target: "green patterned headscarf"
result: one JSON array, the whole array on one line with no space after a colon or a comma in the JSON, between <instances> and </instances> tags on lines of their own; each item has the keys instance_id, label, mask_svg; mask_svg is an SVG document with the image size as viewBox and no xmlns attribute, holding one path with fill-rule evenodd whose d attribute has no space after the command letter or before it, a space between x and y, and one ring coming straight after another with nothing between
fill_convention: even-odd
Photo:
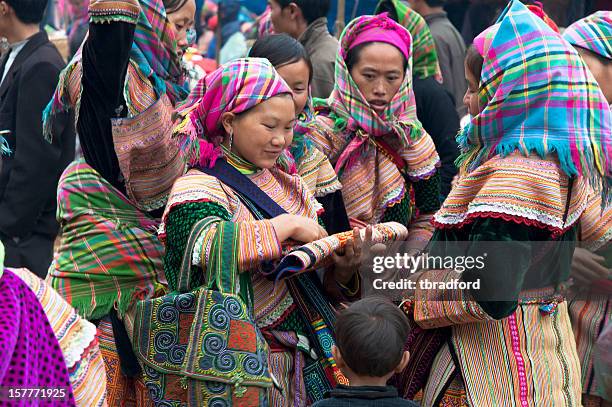
<instances>
[{"instance_id":1,"label":"green patterned headscarf","mask_svg":"<svg viewBox=\"0 0 612 407\"><path fill-rule=\"evenodd\" d=\"M398 0L381 0L377 6L376 11L377 14L387 11L394 10L397 18L397 22L403 26L409 31L413 41L413 72L418 78L423 79L433 76L438 82L442 82L442 75L437 54L434 40L430 30L422 16L410 8L406 1Z\"/></svg>"}]
</instances>

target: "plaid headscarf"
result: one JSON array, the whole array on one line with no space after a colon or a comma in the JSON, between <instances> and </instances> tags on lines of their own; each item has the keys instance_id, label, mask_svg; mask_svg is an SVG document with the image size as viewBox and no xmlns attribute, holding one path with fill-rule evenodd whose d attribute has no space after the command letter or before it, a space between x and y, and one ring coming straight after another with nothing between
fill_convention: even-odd
<instances>
[{"instance_id":1,"label":"plaid headscarf","mask_svg":"<svg viewBox=\"0 0 612 407\"><path fill-rule=\"evenodd\" d=\"M200 81L178 111L183 120L175 129L175 134L183 139L182 145L188 152L191 164L209 165L213 166L221 151L218 147L226 135L221 123L221 117L224 112L242 113L279 94L292 94L291 90L267 59L259 58L244 58L235 60L223 65Z\"/></svg>"},{"instance_id":2,"label":"plaid headscarf","mask_svg":"<svg viewBox=\"0 0 612 407\"><path fill-rule=\"evenodd\" d=\"M434 39L428 26L423 17L409 7L406 1L398 0L383 0L377 5L376 14L378 14L385 9L390 6L394 8L397 15L398 23L407 29L411 35L413 43L413 72L418 78L423 79L433 76L441 84L443 80L435 45Z\"/></svg>"},{"instance_id":3,"label":"plaid headscarf","mask_svg":"<svg viewBox=\"0 0 612 407\"><path fill-rule=\"evenodd\" d=\"M598 191L602 188L607 200L611 199L608 193L611 181L612 161L610 155L612 139L612 120L608 103L577 52L539 18L517 0L513 0L506 8L495 25L489 28L475 39L474 44L484 58L479 90L480 105L485 107L457 137L462 150L458 163L463 170L472 171L495 154L508 155L517 150L526 155L536 153L543 158L554 154L558 159L562 170L569 176L583 175Z\"/></svg>"},{"instance_id":4,"label":"plaid headscarf","mask_svg":"<svg viewBox=\"0 0 612 407\"><path fill-rule=\"evenodd\" d=\"M572 24L563 33L564 38L573 45L593 52L603 58L612 59L612 11L599 11Z\"/></svg>"},{"instance_id":5,"label":"plaid headscarf","mask_svg":"<svg viewBox=\"0 0 612 407\"><path fill-rule=\"evenodd\" d=\"M162 0L139 0L140 11L130 54L130 60L137 64L144 75L149 78L157 95L167 93L173 104L187 97L186 78L184 77L176 39L167 16ZM77 111L80 103L81 83L80 77L75 79L72 74L82 71L75 68L82 63L82 45L74 57L60 74L57 88L51 100L43 113L44 133L47 138L51 137L51 128L53 117L58 113L74 107ZM99 22L104 21L106 17L92 16L92 21Z\"/></svg>"},{"instance_id":6,"label":"plaid headscarf","mask_svg":"<svg viewBox=\"0 0 612 407\"><path fill-rule=\"evenodd\" d=\"M364 148L376 148L367 144L367 137L358 137L357 133L361 131L372 137L377 137L394 134L402 146L408 146L411 140L415 140L426 134L416 115L416 105L412 89L411 60L409 60L403 83L397 93L387 107L382 117L371 107L353 80L345 62L349 50L352 44L363 31L370 30L374 27L378 27L382 30L394 30L405 35L406 41L411 42L410 35L407 30L383 14L375 16L362 16L352 21L345 29L340 40L340 48L336 58L334 90L327 101L328 108L342 126L345 134L351 139L335 164L337 173L346 164L350 167L358 157L357 150ZM408 49L412 50L409 43Z\"/></svg>"}]
</instances>

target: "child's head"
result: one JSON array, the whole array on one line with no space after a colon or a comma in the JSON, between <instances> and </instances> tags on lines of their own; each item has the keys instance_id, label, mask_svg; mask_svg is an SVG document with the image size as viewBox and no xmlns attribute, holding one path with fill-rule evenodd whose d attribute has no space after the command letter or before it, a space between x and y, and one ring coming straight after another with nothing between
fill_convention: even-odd
<instances>
[{"instance_id":1,"label":"child's head","mask_svg":"<svg viewBox=\"0 0 612 407\"><path fill-rule=\"evenodd\" d=\"M339 368L351 380L357 377L383 378L387 379L395 373L404 369L408 361L408 352L404 351L404 347L409 331L408 320L401 310L388 300L384 298L374 296L365 298L354 303L339 314L335 325L336 345L333 349L333 353Z\"/></svg>"},{"instance_id":2,"label":"child's head","mask_svg":"<svg viewBox=\"0 0 612 407\"><path fill-rule=\"evenodd\" d=\"M280 75L287 83L293 91L293 97L297 114L299 115L304 109L307 103L309 92L309 86L312 79L313 71L311 62L307 52L301 44L293 38L285 34L275 34L261 38L255 42L249 53L249 57L267 58Z\"/></svg>"},{"instance_id":3,"label":"child's head","mask_svg":"<svg viewBox=\"0 0 612 407\"><path fill-rule=\"evenodd\" d=\"M472 44L467 51L465 59L465 75L468 83L468 87L463 100L464 104L468 109L470 115L475 116L480 112L480 108L478 99L479 85L483 63L484 62L483 58L479 53L475 47Z\"/></svg>"}]
</instances>

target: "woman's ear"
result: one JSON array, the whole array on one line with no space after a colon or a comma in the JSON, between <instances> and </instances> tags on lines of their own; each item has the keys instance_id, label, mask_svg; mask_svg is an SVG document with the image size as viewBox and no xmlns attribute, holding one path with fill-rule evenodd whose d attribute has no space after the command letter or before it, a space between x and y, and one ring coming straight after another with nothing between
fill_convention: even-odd
<instances>
[{"instance_id":1,"label":"woman's ear","mask_svg":"<svg viewBox=\"0 0 612 407\"><path fill-rule=\"evenodd\" d=\"M234 122L236 115L230 112L226 112L221 115L221 123L226 133L228 134L232 131Z\"/></svg>"}]
</instances>

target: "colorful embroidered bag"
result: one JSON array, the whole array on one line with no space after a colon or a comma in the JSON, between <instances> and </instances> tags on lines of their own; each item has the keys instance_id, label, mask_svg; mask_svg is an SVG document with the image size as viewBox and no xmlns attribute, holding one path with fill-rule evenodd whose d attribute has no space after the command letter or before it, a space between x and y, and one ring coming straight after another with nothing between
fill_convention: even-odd
<instances>
[{"instance_id":1,"label":"colorful embroidered bag","mask_svg":"<svg viewBox=\"0 0 612 407\"><path fill-rule=\"evenodd\" d=\"M134 327L133 348L143 367L144 379L155 405L190 406L267 406L267 389L273 385L267 363L268 347L252 318L252 292L248 273L238 274L235 253L238 253L235 224L230 222L217 223L217 234L213 242L211 261L205 275L205 284L189 292L191 256L192 250L201 231L208 227L213 220L209 218L200 221L192 228L179 274L178 291L158 298L138 302ZM238 279L240 277L240 294L237 293Z\"/></svg>"}]
</instances>

